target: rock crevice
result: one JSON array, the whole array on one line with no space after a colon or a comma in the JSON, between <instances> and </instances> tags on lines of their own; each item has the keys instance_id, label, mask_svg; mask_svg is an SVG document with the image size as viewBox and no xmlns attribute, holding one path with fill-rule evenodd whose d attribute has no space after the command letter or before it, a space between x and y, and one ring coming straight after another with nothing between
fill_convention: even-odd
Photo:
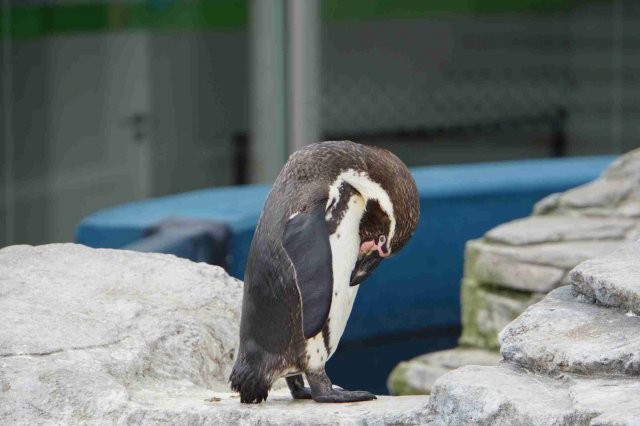
<instances>
[{"instance_id":1,"label":"rock crevice","mask_svg":"<svg viewBox=\"0 0 640 426\"><path fill-rule=\"evenodd\" d=\"M42 357L62 353L64 352L79 351L107 348L111 346L120 344L124 340L128 337L126 336L115 341L101 344L84 346L72 347L58 349L46 352L19 353L6 353L0 354L0 358L18 357L25 356L31 356Z\"/></svg>"}]
</instances>

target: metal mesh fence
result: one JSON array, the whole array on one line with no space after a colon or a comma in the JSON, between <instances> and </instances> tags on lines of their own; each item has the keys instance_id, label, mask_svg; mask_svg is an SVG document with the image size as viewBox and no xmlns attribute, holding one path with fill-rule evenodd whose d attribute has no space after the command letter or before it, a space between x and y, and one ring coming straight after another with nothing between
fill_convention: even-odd
<instances>
[{"instance_id":1,"label":"metal mesh fence","mask_svg":"<svg viewBox=\"0 0 640 426\"><path fill-rule=\"evenodd\" d=\"M359 67L348 64L342 68L340 53L350 50L342 45L337 55L331 46L325 48L322 101L322 117L325 130L331 132L357 132L390 129L407 129L455 126L533 115L549 112L568 105L570 92L575 85L575 74L570 63L571 42L563 25L569 18L555 18L551 23L538 18L520 19L522 27L514 31L510 24L487 32L493 23L480 20L454 20L446 34L437 34L445 48L430 57L424 46L430 34L430 22L403 24L411 26L408 31L387 23L378 24L388 35L382 48L394 53L386 55L375 52L376 45L370 49L354 44L351 53L359 55L364 64ZM411 67L402 66L396 58L414 57L426 54L426 59ZM330 44L335 40L329 37L324 42ZM342 43L347 38L342 32ZM360 29L351 27L356 34Z\"/></svg>"}]
</instances>

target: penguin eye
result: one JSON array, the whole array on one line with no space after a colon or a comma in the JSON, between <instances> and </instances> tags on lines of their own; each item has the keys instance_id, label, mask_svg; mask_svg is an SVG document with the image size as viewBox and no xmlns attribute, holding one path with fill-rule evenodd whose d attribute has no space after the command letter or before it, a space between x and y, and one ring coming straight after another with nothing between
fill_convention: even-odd
<instances>
[{"instance_id":1,"label":"penguin eye","mask_svg":"<svg viewBox=\"0 0 640 426\"><path fill-rule=\"evenodd\" d=\"M384 244L386 241L386 237L384 235L380 235L379 238L379 242L380 244Z\"/></svg>"}]
</instances>

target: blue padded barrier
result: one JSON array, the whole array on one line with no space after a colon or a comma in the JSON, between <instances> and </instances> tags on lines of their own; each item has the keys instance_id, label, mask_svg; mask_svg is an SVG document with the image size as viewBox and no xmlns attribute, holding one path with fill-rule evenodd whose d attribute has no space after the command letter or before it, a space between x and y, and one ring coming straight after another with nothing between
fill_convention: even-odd
<instances>
[{"instance_id":1,"label":"blue padded barrier","mask_svg":"<svg viewBox=\"0 0 640 426\"><path fill-rule=\"evenodd\" d=\"M464 246L467 241L479 237L496 225L530 214L534 203L550 193L566 190L596 178L615 157L601 156L423 167L411 169L419 188L421 203L421 219L414 237L402 252L384 262L361 287L343 341L347 341L437 327L457 326L460 322L460 301L459 286L462 275ZM77 226L76 241L92 247L148 249L158 247L157 251L179 254L201 252L208 243L197 242L192 238L202 238L202 234L194 233L192 228L186 230L182 241L176 237L174 228L170 234L156 235L153 241L142 240L158 225L172 218L191 219L225 225L230 233L226 262L229 273L242 279L253 232L270 187L263 185L244 186L207 189L126 204L90 215ZM184 243L194 246L185 248Z\"/></svg>"}]
</instances>

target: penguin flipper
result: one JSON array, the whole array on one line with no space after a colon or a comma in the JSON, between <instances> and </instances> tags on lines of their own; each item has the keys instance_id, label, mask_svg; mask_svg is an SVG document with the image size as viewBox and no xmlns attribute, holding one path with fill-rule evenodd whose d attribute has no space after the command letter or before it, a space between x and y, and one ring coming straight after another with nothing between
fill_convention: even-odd
<instances>
[{"instance_id":1,"label":"penguin flipper","mask_svg":"<svg viewBox=\"0 0 640 426\"><path fill-rule=\"evenodd\" d=\"M322 202L305 212L301 212L289 219L285 226L283 237L283 246L289 257L294 267L297 285L301 294L302 304L303 332L306 339L314 336L322 330L328 318L332 301L333 276L332 271L332 255L327 224L325 220L325 212Z\"/></svg>"}]
</instances>

